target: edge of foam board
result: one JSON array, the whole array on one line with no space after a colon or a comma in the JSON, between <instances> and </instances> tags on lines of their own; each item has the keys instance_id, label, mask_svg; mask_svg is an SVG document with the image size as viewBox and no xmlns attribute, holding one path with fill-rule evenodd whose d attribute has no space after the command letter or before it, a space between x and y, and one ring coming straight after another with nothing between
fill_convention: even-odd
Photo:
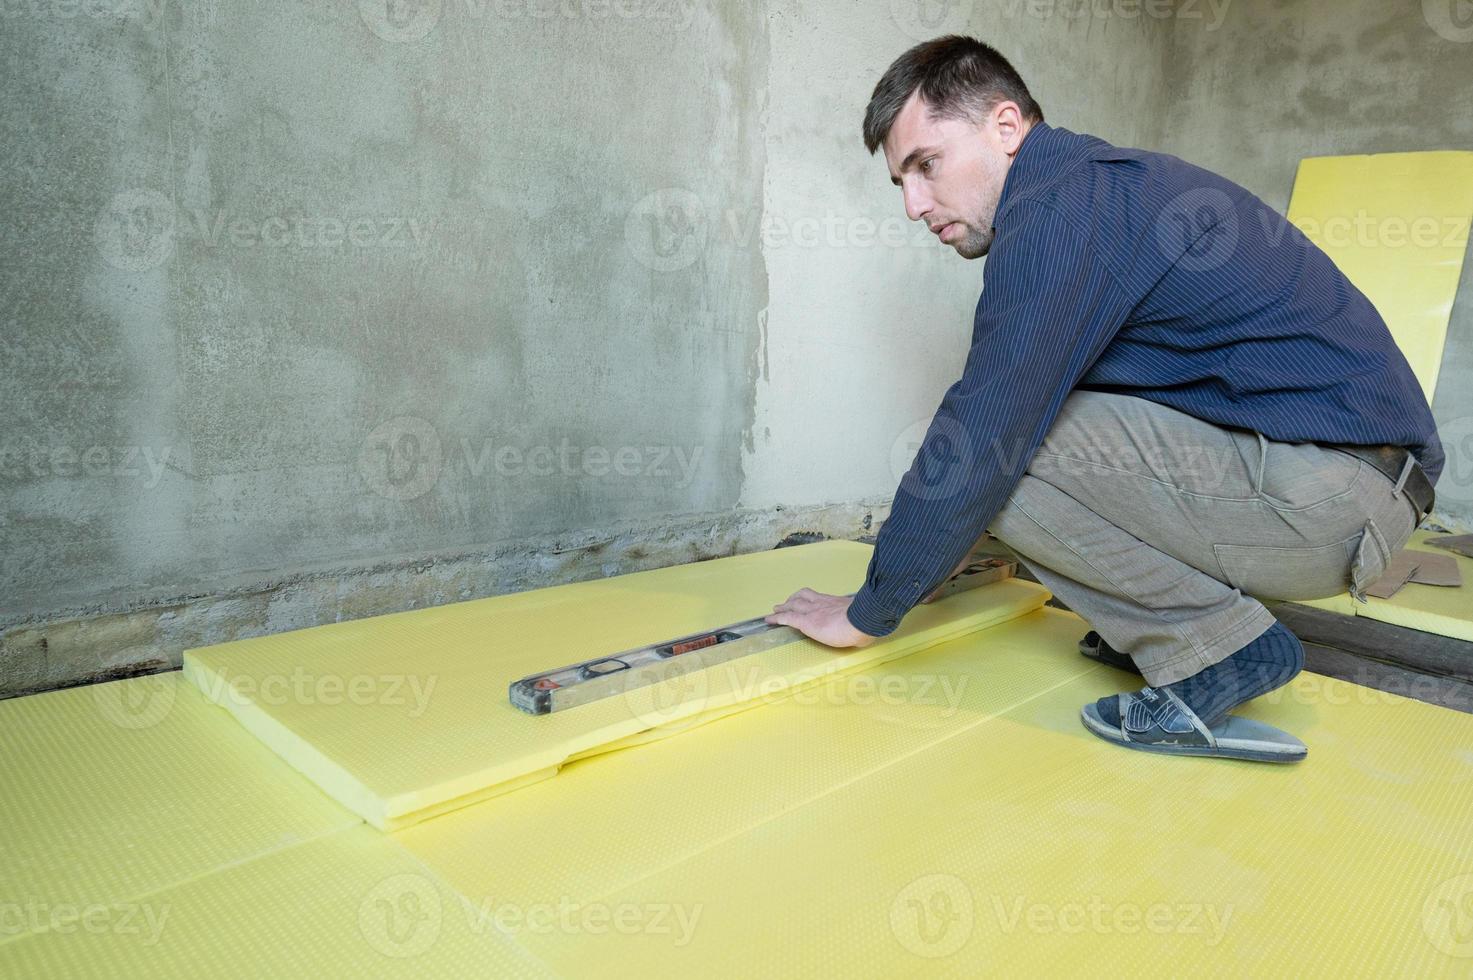
<instances>
[{"instance_id":1,"label":"edge of foam board","mask_svg":"<svg viewBox=\"0 0 1473 980\"><path fill-rule=\"evenodd\" d=\"M384 799L381 818L369 820L384 830L402 829L423 819L504 794L556 774L563 764L677 734L719 717L757 706L779 695L790 694L830 676L874 666L1019 617L1042 607L1052 595L1042 586L1016 579L1003 581L944 601L983 607L972 614L948 620L857 650L835 651L804 639L707 668L699 673L717 681L701 700L678 702L666 711L655 707L668 694L677 696L689 677L677 678L630 693L649 706L624 722L593 729L545 752L496 763L454 779ZM770 667L816 646L822 656L794 669L770 672L760 693L748 697L754 685L738 673Z\"/></svg>"},{"instance_id":2,"label":"edge of foam board","mask_svg":"<svg viewBox=\"0 0 1473 980\"><path fill-rule=\"evenodd\" d=\"M1305 157L1299 162L1286 214L1288 220L1314 241L1368 298L1382 316L1430 403L1438 382L1473 210L1473 153L1462 149ZM1445 237L1446 225L1440 225L1436 244L1395 247L1391 242L1351 243L1336 240L1331 225L1355 207L1375 218L1436 218L1456 224L1452 238Z\"/></svg>"},{"instance_id":3,"label":"edge of foam board","mask_svg":"<svg viewBox=\"0 0 1473 980\"><path fill-rule=\"evenodd\" d=\"M185 652L182 675L211 702L225 709L245 728L274 753L321 788L326 794L362 818L382 829L386 815L377 796L342 766L267 712L255 701L243 695L220 673ZM303 765L304 758L311 765Z\"/></svg>"},{"instance_id":4,"label":"edge of foam board","mask_svg":"<svg viewBox=\"0 0 1473 980\"><path fill-rule=\"evenodd\" d=\"M927 608L954 614L915 628L901 630L868 647L839 652L804 639L700 671L708 691L700 698L660 707L665 698L678 698L689 678L677 678L627 694L634 707L621 722L599 725L544 750L497 760L457 776L398 793L378 793L357 775L250 698L237 692L223 668L209 664L190 650L185 653L185 677L282 758L317 784L324 792L380 830L389 831L538 782L555 774L564 763L672 735L723 715L761 703L831 675L870 667L1021 616L1043 606L1051 594L1040 585L1013 579L948 598ZM760 690L754 690L753 674L763 674Z\"/></svg>"}]
</instances>

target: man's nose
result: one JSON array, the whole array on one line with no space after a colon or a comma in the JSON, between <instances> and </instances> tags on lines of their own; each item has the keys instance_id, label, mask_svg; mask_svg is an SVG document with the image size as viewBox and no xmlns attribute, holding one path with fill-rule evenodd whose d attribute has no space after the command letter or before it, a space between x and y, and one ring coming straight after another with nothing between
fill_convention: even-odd
<instances>
[{"instance_id":1,"label":"man's nose","mask_svg":"<svg viewBox=\"0 0 1473 980\"><path fill-rule=\"evenodd\" d=\"M906 213L910 220L921 220L932 208L932 203L929 197L917 184L908 182L902 186Z\"/></svg>"}]
</instances>

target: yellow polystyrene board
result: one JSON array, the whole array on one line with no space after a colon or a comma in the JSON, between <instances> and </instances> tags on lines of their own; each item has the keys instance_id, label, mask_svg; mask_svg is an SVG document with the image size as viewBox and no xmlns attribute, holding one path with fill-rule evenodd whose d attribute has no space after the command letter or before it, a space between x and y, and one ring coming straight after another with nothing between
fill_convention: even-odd
<instances>
[{"instance_id":1,"label":"yellow polystyrene board","mask_svg":"<svg viewBox=\"0 0 1473 980\"><path fill-rule=\"evenodd\" d=\"M513 939L489 927L456 893L387 836L360 823L351 828L266 854L153 892L91 906L75 916L60 915L47 930L0 942L0 977L382 977L536 977L554 975Z\"/></svg>"},{"instance_id":2,"label":"yellow polystyrene board","mask_svg":"<svg viewBox=\"0 0 1473 980\"><path fill-rule=\"evenodd\" d=\"M1296 604L1308 606L1348 616L1356 616L1358 603L1347 591L1338 595L1312 600L1295 600Z\"/></svg>"},{"instance_id":3,"label":"yellow polystyrene board","mask_svg":"<svg viewBox=\"0 0 1473 980\"><path fill-rule=\"evenodd\" d=\"M1387 600L1370 596L1365 604L1354 601L1348 594L1300 603L1310 606L1458 639L1473 641L1473 560L1446 550L1426 546L1427 539L1438 536L1438 532L1415 532L1406 549L1452 557L1458 565L1464 584L1457 588L1408 583Z\"/></svg>"},{"instance_id":4,"label":"yellow polystyrene board","mask_svg":"<svg viewBox=\"0 0 1473 980\"><path fill-rule=\"evenodd\" d=\"M1455 916L1468 894L1473 845L1464 817L1473 805L1473 718L1308 674L1245 711L1304 737L1312 755L1297 768L1154 757L1105 745L1078 727L1078 706L1140 680L1080 658L1074 648L1086 625L1071 614L1044 610L886 664L831 678L679 737L573 764L556 780L389 835L356 826L286 834L276 849L215 847L190 865L196 873L128 877L129 862L150 866L190 843L178 834L122 835L146 802L196 834L252 837L252 816L212 792L245 794L289 826L306 806L333 806L230 722L182 687L172 702L133 697L124 716L103 700L104 725L74 709L79 690L0 704L7 731L44 732L24 745L23 817L24 837L4 825L8 870L46 865L53 870L35 890L57 919L35 934L0 934L0 976L337 975L514 975L550 969L568 977L690 969L705 974L968 974L989 968L1081 971L1102 958L1147 975L1198 970L1466 974L1468 938ZM97 887L47 884L74 872L51 858L61 839L100 862L80 869ZM119 738L110 719L138 715L149 738ZM62 741L92 768L54 757ZM0 907L11 920L27 909L8 898ZM217 823L203 827L193 814L212 806ZM276 775L241 782L238 766ZM31 807L63 831L49 836Z\"/></svg>"},{"instance_id":5,"label":"yellow polystyrene board","mask_svg":"<svg viewBox=\"0 0 1473 980\"><path fill-rule=\"evenodd\" d=\"M1282 972L1466 975L1465 941L1454 902L1466 899L1469 852L1464 815L1473 798L1466 779L1451 786L1398 768L1416 760L1404 750L1387 772L1360 772L1345 758L1328 772L1241 771L1179 774L1181 760L1129 755L1074 732L1079 701L1102 691L1082 681L1051 693L1020 718L1007 716L895 768L886 789L856 783L601 899L612 908L668 906L698 920L687 946L673 950L664 935L636 935L618 952L616 974L630 976L676 965L741 960L752 973L897 975L927 972L1080 975L1104 957L1134 976L1209 972L1253 975ZM591 967L589 944L550 934L528 941L554 968L576 974ZM1438 776L1458 780L1458 764L1444 747ZM1365 725L1398 719L1368 711Z\"/></svg>"},{"instance_id":6,"label":"yellow polystyrene board","mask_svg":"<svg viewBox=\"0 0 1473 980\"><path fill-rule=\"evenodd\" d=\"M1473 642L1473 560L1442 549L1428 547L1425 543L1433 532L1415 533L1409 548L1455 558L1464 584L1459 587L1443 587L1409 583L1388 599L1371 598L1357 613L1375 620Z\"/></svg>"},{"instance_id":7,"label":"yellow polystyrene board","mask_svg":"<svg viewBox=\"0 0 1473 980\"><path fill-rule=\"evenodd\" d=\"M156 675L0 701L0 727L6 746L0 762L0 942L29 927L28 909L106 905L361 823L274 756L174 672Z\"/></svg>"},{"instance_id":8,"label":"yellow polystyrene board","mask_svg":"<svg viewBox=\"0 0 1473 980\"><path fill-rule=\"evenodd\" d=\"M599 894L643 876L873 772L1004 711L1064 678L1098 669L1089 661L1049 643L1027 643L1025 637L1049 621L1037 611L1017 620L884 664L829 678L756 709L666 741L569 765L556 778L529 791L458 811L399 832L395 836L469 895L483 895L492 883L484 869L495 866L494 893L503 901L534 905L562 895ZM491 842L496 838L528 840L539 845L523 849L494 847L494 853L466 853L467 842ZM548 863L540 846L556 838L560 860Z\"/></svg>"},{"instance_id":9,"label":"yellow polystyrene board","mask_svg":"<svg viewBox=\"0 0 1473 980\"><path fill-rule=\"evenodd\" d=\"M1306 158L1300 163L1287 218L1321 248L1378 309L1430 400L1436 387L1450 314L1461 273L1473 211L1473 151L1435 151Z\"/></svg>"},{"instance_id":10,"label":"yellow polystyrene board","mask_svg":"<svg viewBox=\"0 0 1473 980\"><path fill-rule=\"evenodd\" d=\"M568 760L649 732L669 734L737 704L832 674L880 662L1036 609L1049 593L1027 582L1005 581L919 608L893 635L860 650L836 651L805 639L693 674L551 715L531 717L509 705L507 687L522 676L760 615L803 585L834 594L851 591L862 582L872 548L853 542L826 542L269 636L185 652L185 675L275 751L343 804L380 828L391 829L547 777Z\"/></svg>"},{"instance_id":11,"label":"yellow polystyrene board","mask_svg":"<svg viewBox=\"0 0 1473 980\"><path fill-rule=\"evenodd\" d=\"M1454 915L1473 887L1473 839L1465 824L1473 803L1473 717L1309 674L1245 712L1299 734L1311 746L1308 760L1294 767L1154 756L1109 746L1079 726L1080 705L1140 682L1127 674L1082 662L1074 648L1086 624L1070 614L1046 610L863 673L970 676L960 717L849 697L827 705L778 703L662 743L580 764L531 792L428 822L397 836L486 914L561 901L572 908L563 928L519 931L519 942L564 975L658 975L682 969L717 975L977 975L981 970L1086 973L1099 965L1146 975L1263 972L1466 974L1470 940ZM594 929L624 914L625 929Z\"/></svg>"}]
</instances>

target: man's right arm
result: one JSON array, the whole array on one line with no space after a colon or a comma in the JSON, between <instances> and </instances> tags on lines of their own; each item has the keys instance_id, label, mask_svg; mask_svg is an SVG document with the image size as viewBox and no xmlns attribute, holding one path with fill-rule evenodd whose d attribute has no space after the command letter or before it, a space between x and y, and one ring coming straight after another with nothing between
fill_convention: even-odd
<instances>
[{"instance_id":1,"label":"man's right arm","mask_svg":"<svg viewBox=\"0 0 1473 980\"><path fill-rule=\"evenodd\" d=\"M947 391L878 536L866 580L848 609L850 623L874 637L889 634L905 614L965 557L1010 494L1071 391L1115 335L1135 304L1100 256L1102 251L1076 224L1046 205L1026 202L1013 208L987 262L973 339L962 378Z\"/></svg>"}]
</instances>

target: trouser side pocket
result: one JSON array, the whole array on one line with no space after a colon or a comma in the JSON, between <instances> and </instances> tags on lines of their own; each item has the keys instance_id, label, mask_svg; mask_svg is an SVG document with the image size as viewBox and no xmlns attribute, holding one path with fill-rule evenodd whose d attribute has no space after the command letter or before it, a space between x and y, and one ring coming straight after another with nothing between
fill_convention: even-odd
<instances>
[{"instance_id":1,"label":"trouser side pocket","mask_svg":"<svg viewBox=\"0 0 1473 980\"><path fill-rule=\"evenodd\" d=\"M1392 552L1374 521L1367 520L1353 558L1350 571L1350 593L1356 601L1367 602L1365 590L1383 574Z\"/></svg>"}]
</instances>

